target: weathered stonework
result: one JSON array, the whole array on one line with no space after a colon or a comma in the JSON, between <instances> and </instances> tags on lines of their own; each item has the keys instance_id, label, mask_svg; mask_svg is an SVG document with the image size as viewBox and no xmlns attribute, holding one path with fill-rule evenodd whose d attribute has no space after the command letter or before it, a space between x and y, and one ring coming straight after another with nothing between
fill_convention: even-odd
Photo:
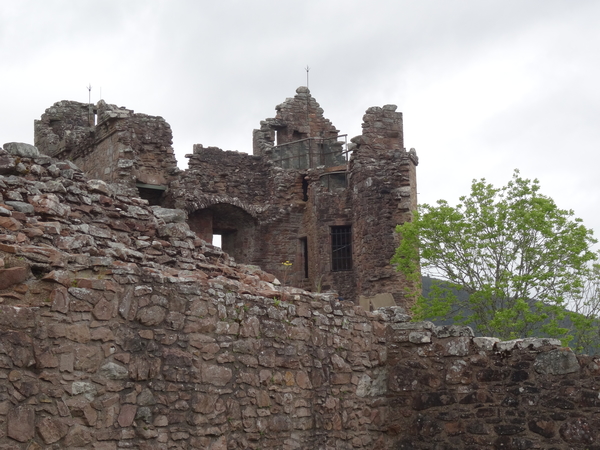
<instances>
[{"instance_id":1,"label":"weathered stonework","mask_svg":"<svg viewBox=\"0 0 600 450\"><path fill-rule=\"evenodd\" d=\"M89 105L72 101L61 101L48 108L39 121L35 120L35 146L47 155L72 161L90 177L130 187L156 191L157 200L171 178L179 172L172 147L172 133L169 125L163 118L141 114L135 114L134 111L108 104L101 100L97 105Z\"/></svg>"},{"instance_id":2,"label":"weathered stonework","mask_svg":"<svg viewBox=\"0 0 600 450\"><path fill-rule=\"evenodd\" d=\"M266 119L260 123L260 129L254 130L253 135L253 153L277 161L279 166L285 168L306 169L319 166L335 166L346 163L346 159L343 154L343 142L339 138L344 138L328 119L323 116L323 110L312 96L307 87L301 87L296 90L296 96L287 100L276 107L277 114L275 118Z\"/></svg>"},{"instance_id":3,"label":"weathered stonework","mask_svg":"<svg viewBox=\"0 0 600 450\"><path fill-rule=\"evenodd\" d=\"M185 211L149 205L146 199L122 195L121 186L90 179L70 162L39 155L23 156L15 145L0 150L0 428L0 449L47 449L116 450L121 448L238 450L247 449L420 449L600 449L600 359L577 355L550 339L524 339L507 342L473 337L469 327L437 327L428 322L413 322L400 306L369 311L331 294L320 294L275 284L275 277L255 266L240 264L204 240L187 224ZM385 185L374 167L361 180L366 184ZM252 217L259 217L262 209L239 201L236 206ZM353 164L376 164L358 152ZM261 158L237 154L260 167ZM293 171L275 170L283 180ZM242 183L236 189L242 194L249 186Z\"/></svg>"},{"instance_id":4,"label":"weathered stonework","mask_svg":"<svg viewBox=\"0 0 600 450\"><path fill-rule=\"evenodd\" d=\"M130 188L138 186L140 195L154 204L186 210L190 227L202 239L211 242L214 234L221 235L223 249L238 262L255 265L277 276L280 282L316 292L334 290L344 299L367 305L371 297L387 293L391 302L408 308L414 299L406 294L406 281L389 263L398 242L394 227L408 220L416 206L416 153L404 150L402 116L393 105L369 108L364 116L363 133L349 143L323 114L323 110L305 87L299 87L295 96L276 107L276 117L261 122L260 129L253 131L254 156L196 144L189 157L189 169L179 175L172 154L170 128L162 118L148 116L101 102L95 106L63 101L48 109L35 126L36 144L44 154L73 160L88 176ZM151 190L169 184L166 192ZM343 254L343 261L334 261L337 254ZM132 190L122 190L123 194L136 195Z\"/></svg>"}]
</instances>

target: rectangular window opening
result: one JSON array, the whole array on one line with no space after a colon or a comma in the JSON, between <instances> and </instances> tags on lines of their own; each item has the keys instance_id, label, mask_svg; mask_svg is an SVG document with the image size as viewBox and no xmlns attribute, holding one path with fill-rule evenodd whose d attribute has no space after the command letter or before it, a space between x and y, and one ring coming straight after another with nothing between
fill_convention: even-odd
<instances>
[{"instance_id":1,"label":"rectangular window opening","mask_svg":"<svg viewBox=\"0 0 600 450\"><path fill-rule=\"evenodd\" d=\"M303 201L308 201L309 197L308 196L308 189L309 185L308 180L305 176L303 177L302 178L302 185L303 197Z\"/></svg>"},{"instance_id":2,"label":"rectangular window opening","mask_svg":"<svg viewBox=\"0 0 600 450\"><path fill-rule=\"evenodd\" d=\"M163 195L166 189L166 186L152 185L140 183L135 183L138 190L138 194L140 198L148 200L150 205L160 205L162 200Z\"/></svg>"},{"instance_id":3,"label":"rectangular window opening","mask_svg":"<svg viewBox=\"0 0 600 450\"><path fill-rule=\"evenodd\" d=\"M332 271L344 271L352 269L352 241L351 226L331 226L331 233L332 259Z\"/></svg>"},{"instance_id":4,"label":"rectangular window opening","mask_svg":"<svg viewBox=\"0 0 600 450\"><path fill-rule=\"evenodd\" d=\"M303 264L304 278L309 278L309 272L308 251L308 244L307 237L302 237L304 238L300 238L301 251Z\"/></svg>"}]
</instances>

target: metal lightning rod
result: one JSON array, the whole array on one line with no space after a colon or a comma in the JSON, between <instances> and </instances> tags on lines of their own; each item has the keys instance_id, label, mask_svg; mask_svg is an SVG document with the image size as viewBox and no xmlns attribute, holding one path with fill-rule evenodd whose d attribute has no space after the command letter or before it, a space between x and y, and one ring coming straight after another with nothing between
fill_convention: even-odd
<instances>
[{"instance_id":1,"label":"metal lightning rod","mask_svg":"<svg viewBox=\"0 0 600 450\"><path fill-rule=\"evenodd\" d=\"M91 127L91 91L92 87L90 82L86 88L88 89L88 126Z\"/></svg>"},{"instance_id":2,"label":"metal lightning rod","mask_svg":"<svg viewBox=\"0 0 600 450\"><path fill-rule=\"evenodd\" d=\"M306 71L306 87L309 88L309 73L310 67L307 65L305 69Z\"/></svg>"}]
</instances>

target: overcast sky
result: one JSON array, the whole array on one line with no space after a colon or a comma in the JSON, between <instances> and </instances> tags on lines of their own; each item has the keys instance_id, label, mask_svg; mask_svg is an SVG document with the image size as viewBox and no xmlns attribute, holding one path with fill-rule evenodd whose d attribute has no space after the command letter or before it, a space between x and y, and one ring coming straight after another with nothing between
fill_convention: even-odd
<instances>
[{"instance_id":1,"label":"overcast sky","mask_svg":"<svg viewBox=\"0 0 600 450\"><path fill-rule=\"evenodd\" d=\"M252 131L262 119L275 116L275 106L294 94L297 87L306 84L305 66L310 66L310 90L335 126L350 137L360 134L362 116L368 107L394 103L404 115L405 147L416 149L421 162L418 168L419 201L432 203L441 197L455 204L459 195L468 193L472 178L485 178L497 185L505 185L516 167L526 177L540 179L543 193L552 196L560 207L573 209L600 236L599 144L600 140L600 0L567 0L302 0L167 0L0 0L0 144L15 141L33 143L33 121L58 100L88 101L87 85L91 83L93 103L101 97L110 103L165 118L174 132L174 146L181 168L187 165L184 155L191 152L194 143L251 153Z\"/></svg>"}]
</instances>

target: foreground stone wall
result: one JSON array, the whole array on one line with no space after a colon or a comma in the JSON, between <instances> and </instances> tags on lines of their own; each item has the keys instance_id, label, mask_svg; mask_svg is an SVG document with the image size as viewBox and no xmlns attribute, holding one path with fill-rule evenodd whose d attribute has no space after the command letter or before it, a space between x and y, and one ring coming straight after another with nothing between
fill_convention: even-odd
<instances>
[{"instance_id":1,"label":"foreground stone wall","mask_svg":"<svg viewBox=\"0 0 600 450\"><path fill-rule=\"evenodd\" d=\"M599 449L600 360L578 355L550 340L524 340L505 342L473 337L467 327L436 327L429 323L412 323L399 307L367 312L352 303L335 301L335 296L278 287L273 276L254 267L236 264L228 255L197 237L187 226L184 211L148 206L145 200L121 195L119 187L86 178L73 164L37 155L34 149L10 146L11 154L0 148L0 449L234 449Z\"/></svg>"},{"instance_id":2,"label":"foreground stone wall","mask_svg":"<svg viewBox=\"0 0 600 450\"><path fill-rule=\"evenodd\" d=\"M600 449L600 408L600 361L588 356L576 356L569 348L561 348L557 340L537 339L525 339L503 342L488 338L473 338L469 329L458 327L435 327L429 323L399 323L388 326L388 401L387 430L399 434L392 448L401 449L589 449Z\"/></svg>"}]
</instances>

